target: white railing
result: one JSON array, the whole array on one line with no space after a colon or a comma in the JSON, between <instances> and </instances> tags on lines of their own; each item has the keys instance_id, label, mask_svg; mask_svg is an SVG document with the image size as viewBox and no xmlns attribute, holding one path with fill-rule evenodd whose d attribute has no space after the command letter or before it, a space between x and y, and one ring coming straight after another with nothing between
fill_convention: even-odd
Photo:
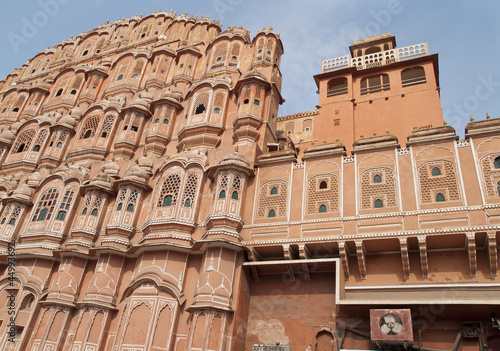
<instances>
[{"instance_id":1,"label":"white railing","mask_svg":"<svg viewBox=\"0 0 500 351\"><path fill-rule=\"evenodd\" d=\"M402 47L397 47L393 49L352 58L348 55L338 57L321 61L322 73L333 71L349 67L357 67L358 70L366 69L374 67L386 65L401 61L412 59L419 57L425 56L429 54L427 41L423 43Z\"/></svg>"}]
</instances>

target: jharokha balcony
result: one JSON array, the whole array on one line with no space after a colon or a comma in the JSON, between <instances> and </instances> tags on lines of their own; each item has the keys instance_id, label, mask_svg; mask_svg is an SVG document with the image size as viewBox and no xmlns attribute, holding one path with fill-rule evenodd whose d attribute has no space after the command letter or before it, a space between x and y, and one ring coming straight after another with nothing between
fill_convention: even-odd
<instances>
[{"instance_id":1,"label":"jharokha balcony","mask_svg":"<svg viewBox=\"0 0 500 351\"><path fill-rule=\"evenodd\" d=\"M373 67L382 66L398 62L429 55L428 45L426 41L423 43L402 47L396 47L392 49L368 54L352 58L351 55L347 55L321 61L321 65L322 69L321 73L325 73L351 67L357 67L358 70L368 69Z\"/></svg>"}]
</instances>

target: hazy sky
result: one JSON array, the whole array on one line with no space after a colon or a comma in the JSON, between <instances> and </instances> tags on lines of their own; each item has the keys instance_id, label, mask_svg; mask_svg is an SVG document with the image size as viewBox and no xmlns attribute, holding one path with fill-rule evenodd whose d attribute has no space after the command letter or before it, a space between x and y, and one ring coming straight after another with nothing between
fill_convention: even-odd
<instances>
[{"instance_id":1,"label":"hazy sky","mask_svg":"<svg viewBox=\"0 0 500 351\"><path fill-rule=\"evenodd\" d=\"M445 118L462 137L471 114L478 120L485 118L487 112L493 117L500 117L500 20L500 1L441 0L372 0L309 0L266 1L220 0L189 1L131 0L24 0L19 1L2 1L0 27L0 78L6 77L14 68L21 66L37 53L56 43L96 27L108 20L113 22L118 18L128 18L136 14L146 15L158 10L174 11L213 18L220 18L223 30L233 24L250 29L251 38L262 28L272 26L281 36L285 51L281 67L283 78L282 94L286 101L280 108L279 115L283 115L312 110L318 102L313 75L320 73L320 60L347 54L349 45L356 39L389 32L395 36L399 47L428 41L430 53L438 53L442 105Z\"/></svg>"}]
</instances>

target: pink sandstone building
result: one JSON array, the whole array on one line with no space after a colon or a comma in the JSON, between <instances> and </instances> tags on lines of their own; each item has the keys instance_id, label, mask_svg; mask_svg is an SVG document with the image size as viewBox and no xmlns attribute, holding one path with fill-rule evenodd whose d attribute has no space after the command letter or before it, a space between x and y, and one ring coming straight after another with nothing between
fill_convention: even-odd
<instances>
[{"instance_id":1,"label":"pink sandstone building","mask_svg":"<svg viewBox=\"0 0 500 351\"><path fill-rule=\"evenodd\" d=\"M400 47L389 33L354 42L349 55L322 61L321 73L315 76L320 102L314 111L279 117L278 108L282 103L280 61L284 50L279 35L270 27L250 36L249 30L234 27L223 30L216 20L159 12L115 21L46 49L0 82L0 349L36 351L191 351L462 350L500 350L500 281L498 274L500 215L500 119L489 119L468 123L463 141L443 120L440 103L437 54L430 54L426 43Z\"/></svg>"}]
</instances>

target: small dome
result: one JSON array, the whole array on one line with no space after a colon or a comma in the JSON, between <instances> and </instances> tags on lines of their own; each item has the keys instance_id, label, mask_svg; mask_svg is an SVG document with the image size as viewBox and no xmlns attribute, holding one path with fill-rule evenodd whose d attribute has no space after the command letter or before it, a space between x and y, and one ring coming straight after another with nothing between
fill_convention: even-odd
<instances>
[{"instance_id":1,"label":"small dome","mask_svg":"<svg viewBox=\"0 0 500 351\"><path fill-rule=\"evenodd\" d=\"M245 167L249 167L249 162L247 158L243 155L237 152L236 152L225 155L221 160L220 163L221 165L226 164L234 164L234 163Z\"/></svg>"},{"instance_id":2,"label":"small dome","mask_svg":"<svg viewBox=\"0 0 500 351\"><path fill-rule=\"evenodd\" d=\"M35 171L37 172L32 173L27 179L27 182L28 186L36 188L40 183L42 179L42 178L39 172Z\"/></svg>"},{"instance_id":3,"label":"small dome","mask_svg":"<svg viewBox=\"0 0 500 351\"><path fill-rule=\"evenodd\" d=\"M71 127L74 127L76 124L76 119L74 118L70 115L67 115L63 117L58 121L59 124L63 124L67 125Z\"/></svg>"},{"instance_id":4,"label":"small dome","mask_svg":"<svg viewBox=\"0 0 500 351\"><path fill-rule=\"evenodd\" d=\"M152 94L147 92L142 92L138 94L137 94L135 98L131 101L130 106L140 107L145 109L147 110L153 98Z\"/></svg>"},{"instance_id":5,"label":"small dome","mask_svg":"<svg viewBox=\"0 0 500 351\"><path fill-rule=\"evenodd\" d=\"M135 165L125 172L123 179L128 179L137 179L145 181L147 181L148 175L148 173L143 168L138 165Z\"/></svg>"},{"instance_id":6,"label":"small dome","mask_svg":"<svg viewBox=\"0 0 500 351\"><path fill-rule=\"evenodd\" d=\"M118 164L113 161L109 161L102 167L101 171L105 172L107 175L112 176L118 176L120 168Z\"/></svg>"},{"instance_id":7,"label":"small dome","mask_svg":"<svg viewBox=\"0 0 500 351\"><path fill-rule=\"evenodd\" d=\"M183 97L183 94L182 90L174 86L171 86L167 88L162 95L162 98L171 98L177 101L181 101Z\"/></svg>"},{"instance_id":8,"label":"small dome","mask_svg":"<svg viewBox=\"0 0 500 351\"><path fill-rule=\"evenodd\" d=\"M31 200L33 192L33 191L26 183L23 183L13 192L12 196L15 197L22 199Z\"/></svg>"},{"instance_id":9,"label":"small dome","mask_svg":"<svg viewBox=\"0 0 500 351\"><path fill-rule=\"evenodd\" d=\"M15 139L15 134L9 129L7 129L0 134L0 139L4 140L10 143Z\"/></svg>"},{"instance_id":10,"label":"small dome","mask_svg":"<svg viewBox=\"0 0 500 351\"><path fill-rule=\"evenodd\" d=\"M138 165L141 167L147 167L151 168L153 166L153 162L148 158L144 156L138 159Z\"/></svg>"}]
</instances>

